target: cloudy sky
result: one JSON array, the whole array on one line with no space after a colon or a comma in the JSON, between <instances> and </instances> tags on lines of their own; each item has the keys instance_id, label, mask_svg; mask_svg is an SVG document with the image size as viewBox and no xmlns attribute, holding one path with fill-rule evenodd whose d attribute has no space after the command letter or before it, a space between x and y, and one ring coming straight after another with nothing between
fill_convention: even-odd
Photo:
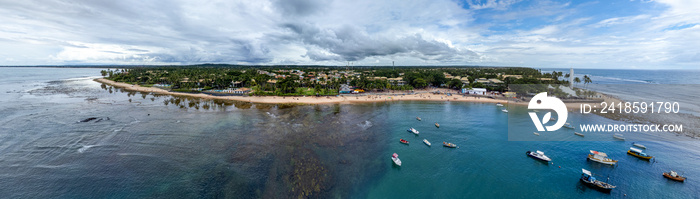
<instances>
[{"instance_id":1,"label":"cloudy sky","mask_svg":"<svg viewBox=\"0 0 700 199\"><path fill-rule=\"evenodd\" d=\"M700 0L601 0L597 1L449 0L362 0L342 1L336 0L166 1L120 0L66 1L0 0L0 65L135 64L188 64L211 63L252 64L289 64L356 65L391 65L393 60L398 65L470 65L585 68L694 69L700 68Z\"/></svg>"}]
</instances>

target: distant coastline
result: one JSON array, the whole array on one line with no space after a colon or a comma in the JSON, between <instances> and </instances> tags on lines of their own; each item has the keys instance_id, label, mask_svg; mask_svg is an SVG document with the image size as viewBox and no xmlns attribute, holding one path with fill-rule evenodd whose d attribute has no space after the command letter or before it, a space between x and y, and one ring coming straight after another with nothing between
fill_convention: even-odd
<instances>
[{"instance_id":1,"label":"distant coastline","mask_svg":"<svg viewBox=\"0 0 700 199\"><path fill-rule=\"evenodd\" d=\"M323 96L319 97L313 96L305 96L301 97L291 96L217 96L200 93L190 93L174 92L158 88L150 87L146 87L125 83L117 82L103 78L99 78L94 81L106 84L111 86L133 91L154 93L178 96L184 96L201 98L206 99L212 99L231 100L258 103L281 104L287 103L310 104L336 104L366 103L400 101L441 101L445 102L449 101L464 102L494 103L507 103L510 101L499 99L492 99L487 97L471 96L461 96L455 95L451 96L447 96L443 94L434 94L429 92L429 90L412 94L400 93L382 93L330 96Z\"/></svg>"}]
</instances>

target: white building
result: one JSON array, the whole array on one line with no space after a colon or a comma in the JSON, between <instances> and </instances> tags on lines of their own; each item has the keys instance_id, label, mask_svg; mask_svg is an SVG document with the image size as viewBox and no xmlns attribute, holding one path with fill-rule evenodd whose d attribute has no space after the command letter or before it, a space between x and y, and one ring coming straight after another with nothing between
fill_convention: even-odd
<instances>
[{"instance_id":1,"label":"white building","mask_svg":"<svg viewBox=\"0 0 700 199\"><path fill-rule=\"evenodd\" d=\"M484 95L487 91L487 89L485 88L473 88L471 89L463 89L463 93L470 94L480 95Z\"/></svg>"}]
</instances>

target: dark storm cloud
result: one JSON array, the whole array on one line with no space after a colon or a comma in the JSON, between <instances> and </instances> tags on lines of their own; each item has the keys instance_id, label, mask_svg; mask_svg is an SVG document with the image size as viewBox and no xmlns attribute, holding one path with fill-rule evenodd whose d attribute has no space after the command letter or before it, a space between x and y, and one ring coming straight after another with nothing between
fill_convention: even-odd
<instances>
[{"instance_id":1,"label":"dark storm cloud","mask_svg":"<svg viewBox=\"0 0 700 199\"><path fill-rule=\"evenodd\" d=\"M313 14L320 11L323 5L330 3L325 1L317 0L274 0L275 6L282 12L284 16L305 16Z\"/></svg>"},{"instance_id":2,"label":"dark storm cloud","mask_svg":"<svg viewBox=\"0 0 700 199\"><path fill-rule=\"evenodd\" d=\"M369 57L408 54L413 55L424 60L449 60L458 56L476 56L477 54L471 51L462 51L452 48L445 43L433 40L428 40L424 38L419 34L400 37L389 37L373 36L362 30L351 26L346 26L336 29L330 29L318 27L314 25L306 23L288 23L280 25L290 30L291 34L280 37L284 40L300 41L307 45L314 46L326 51L331 54L323 53L314 48L309 48L305 57L318 61L334 60L339 61L355 61L362 60Z\"/></svg>"}]
</instances>

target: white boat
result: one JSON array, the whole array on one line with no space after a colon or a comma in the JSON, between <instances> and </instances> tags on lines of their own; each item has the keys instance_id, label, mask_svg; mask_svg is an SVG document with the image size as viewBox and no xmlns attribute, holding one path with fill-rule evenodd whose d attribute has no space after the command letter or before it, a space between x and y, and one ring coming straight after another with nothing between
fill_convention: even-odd
<instances>
[{"instance_id":1,"label":"white boat","mask_svg":"<svg viewBox=\"0 0 700 199\"><path fill-rule=\"evenodd\" d=\"M401 166L402 164L401 160L398 158L398 154L394 153L392 156L392 160L397 166Z\"/></svg>"},{"instance_id":2,"label":"white boat","mask_svg":"<svg viewBox=\"0 0 700 199\"><path fill-rule=\"evenodd\" d=\"M574 132L574 134L579 136L584 137L584 134L578 132Z\"/></svg>"},{"instance_id":3,"label":"white boat","mask_svg":"<svg viewBox=\"0 0 700 199\"><path fill-rule=\"evenodd\" d=\"M525 153L529 156L537 159L543 161L548 162L552 160L548 157L542 152L538 150L534 152L528 151Z\"/></svg>"},{"instance_id":4,"label":"white boat","mask_svg":"<svg viewBox=\"0 0 700 199\"><path fill-rule=\"evenodd\" d=\"M415 130L417 129L411 128L406 131L413 133L417 135L419 134L419 131Z\"/></svg>"},{"instance_id":5,"label":"white boat","mask_svg":"<svg viewBox=\"0 0 700 199\"><path fill-rule=\"evenodd\" d=\"M419 117L417 117L415 118L419 121L423 120Z\"/></svg>"},{"instance_id":6,"label":"white boat","mask_svg":"<svg viewBox=\"0 0 700 199\"><path fill-rule=\"evenodd\" d=\"M539 136L540 134L536 132L533 132L533 134Z\"/></svg>"},{"instance_id":7,"label":"white boat","mask_svg":"<svg viewBox=\"0 0 700 199\"><path fill-rule=\"evenodd\" d=\"M501 107L504 106L503 104L499 103L498 103L495 105Z\"/></svg>"},{"instance_id":8,"label":"white boat","mask_svg":"<svg viewBox=\"0 0 700 199\"><path fill-rule=\"evenodd\" d=\"M614 165L619 161L608 158L606 153L590 150L590 153L592 153L588 155L588 159L597 162L604 164L613 165Z\"/></svg>"},{"instance_id":9,"label":"white boat","mask_svg":"<svg viewBox=\"0 0 700 199\"><path fill-rule=\"evenodd\" d=\"M615 134L612 136L616 139L623 140L625 140L624 136L621 134Z\"/></svg>"},{"instance_id":10,"label":"white boat","mask_svg":"<svg viewBox=\"0 0 700 199\"><path fill-rule=\"evenodd\" d=\"M427 139L423 139L423 141L427 146L431 146L431 144Z\"/></svg>"},{"instance_id":11,"label":"white boat","mask_svg":"<svg viewBox=\"0 0 700 199\"><path fill-rule=\"evenodd\" d=\"M569 123L565 123L563 127L571 129L575 129L576 128Z\"/></svg>"},{"instance_id":12,"label":"white boat","mask_svg":"<svg viewBox=\"0 0 700 199\"><path fill-rule=\"evenodd\" d=\"M506 109L502 109L502 112L508 113L508 110Z\"/></svg>"},{"instance_id":13,"label":"white boat","mask_svg":"<svg viewBox=\"0 0 700 199\"><path fill-rule=\"evenodd\" d=\"M557 119L558 118L552 117L548 120L552 121L556 121Z\"/></svg>"},{"instance_id":14,"label":"white boat","mask_svg":"<svg viewBox=\"0 0 700 199\"><path fill-rule=\"evenodd\" d=\"M635 143L633 143L633 146L635 146L639 148L645 149L647 148L643 145Z\"/></svg>"}]
</instances>

